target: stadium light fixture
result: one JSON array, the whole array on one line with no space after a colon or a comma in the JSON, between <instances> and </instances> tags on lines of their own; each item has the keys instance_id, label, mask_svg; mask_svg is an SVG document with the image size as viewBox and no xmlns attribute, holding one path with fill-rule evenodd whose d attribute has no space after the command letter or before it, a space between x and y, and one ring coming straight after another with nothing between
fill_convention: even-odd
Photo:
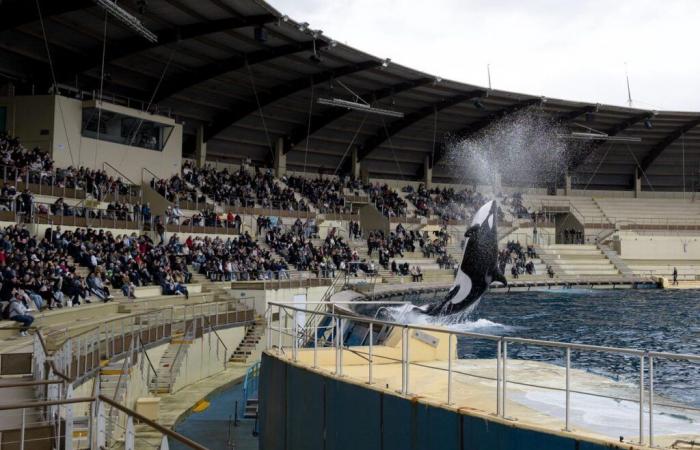
<instances>
[{"instance_id":1,"label":"stadium light fixture","mask_svg":"<svg viewBox=\"0 0 700 450\"><path fill-rule=\"evenodd\" d=\"M153 44L158 42L158 37L144 26L140 20L123 8L119 6L112 0L94 0L96 4L102 8L108 13Z\"/></svg>"},{"instance_id":2,"label":"stadium light fixture","mask_svg":"<svg viewBox=\"0 0 700 450\"><path fill-rule=\"evenodd\" d=\"M319 98L316 102L323 105L339 107L359 111L396 118L402 118L405 116L402 112L379 108L376 108L366 103L355 102L337 98L325 99L327 98Z\"/></svg>"},{"instance_id":3,"label":"stadium light fixture","mask_svg":"<svg viewBox=\"0 0 700 450\"><path fill-rule=\"evenodd\" d=\"M637 137L617 136L611 136L605 133L583 132L572 132L569 134L557 134L557 138L564 140L593 141L622 142L641 142L641 138Z\"/></svg>"},{"instance_id":4,"label":"stadium light fixture","mask_svg":"<svg viewBox=\"0 0 700 450\"><path fill-rule=\"evenodd\" d=\"M300 32L303 32L307 30L309 26L309 24L308 22L304 22L297 25L299 26L297 27Z\"/></svg>"},{"instance_id":5,"label":"stadium light fixture","mask_svg":"<svg viewBox=\"0 0 700 450\"><path fill-rule=\"evenodd\" d=\"M391 62L391 60L390 58L386 58L382 63L382 68L388 68Z\"/></svg>"}]
</instances>

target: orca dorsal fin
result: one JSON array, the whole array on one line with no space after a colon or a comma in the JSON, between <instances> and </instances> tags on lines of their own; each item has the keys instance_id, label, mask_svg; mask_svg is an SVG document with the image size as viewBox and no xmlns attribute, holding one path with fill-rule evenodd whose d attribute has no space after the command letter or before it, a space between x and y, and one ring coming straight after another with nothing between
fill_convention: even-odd
<instances>
[{"instance_id":1,"label":"orca dorsal fin","mask_svg":"<svg viewBox=\"0 0 700 450\"><path fill-rule=\"evenodd\" d=\"M492 273L492 277L493 281L496 281L501 283L505 286L509 285L505 277L499 268L495 268Z\"/></svg>"}]
</instances>

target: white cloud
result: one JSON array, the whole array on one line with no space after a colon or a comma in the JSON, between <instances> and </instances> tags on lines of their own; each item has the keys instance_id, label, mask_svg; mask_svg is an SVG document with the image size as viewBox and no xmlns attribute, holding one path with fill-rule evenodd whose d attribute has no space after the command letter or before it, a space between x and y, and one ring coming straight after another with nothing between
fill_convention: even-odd
<instances>
[{"instance_id":1,"label":"white cloud","mask_svg":"<svg viewBox=\"0 0 700 450\"><path fill-rule=\"evenodd\" d=\"M627 61L635 107L680 110L700 110L700 85L696 78L700 72L700 58L695 57L694 46L700 39L700 2L696 0L667 0L662 2L650 0L430 0L271 0L272 5L295 20L309 23L334 39L380 57L388 57L401 64L454 80L481 85L487 85L486 65L491 64L493 88L551 97L622 105L626 104L625 65Z\"/></svg>"}]
</instances>

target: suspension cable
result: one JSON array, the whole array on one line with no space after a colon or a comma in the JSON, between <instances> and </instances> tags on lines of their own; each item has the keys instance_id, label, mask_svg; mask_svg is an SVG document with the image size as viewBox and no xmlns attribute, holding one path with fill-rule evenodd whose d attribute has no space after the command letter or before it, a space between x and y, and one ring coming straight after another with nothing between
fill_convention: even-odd
<instances>
[{"instance_id":1,"label":"suspension cable","mask_svg":"<svg viewBox=\"0 0 700 450\"><path fill-rule=\"evenodd\" d=\"M56 97L59 93L58 85L56 77L45 27L40 5L39 0L35 0L42 32L43 39L52 78L53 88L53 92ZM57 101L65 135L71 160L71 165L75 165L70 138L68 133L63 110L61 102L59 98Z\"/></svg>"}]
</instances>

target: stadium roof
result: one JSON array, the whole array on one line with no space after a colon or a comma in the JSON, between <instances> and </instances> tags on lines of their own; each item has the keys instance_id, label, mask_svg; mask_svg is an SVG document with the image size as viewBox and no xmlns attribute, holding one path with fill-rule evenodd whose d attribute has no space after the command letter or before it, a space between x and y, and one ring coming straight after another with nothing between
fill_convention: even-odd
<instances>
[{"instance_id":1,"label":"stadium roof","mask_svg":"<svg viewBox=\"0 0 700 450\"><path fill-rule=\"evenodd\" d=\"M68 86L87 91L99 89L104 38L106 34L104 92L143 102L163 113L172 114L184 124L186 151L191 151L196 129L203 123L208 144L208 158L235 162L246 157L259 162L271 162L273 144L279 136L288 139L287 168L294 170L346 170L351 148L356 147L374 177L420 179L426 154L434 161L433 181L454 181L456 176L444 160L442 142L450 136L475 134L495 120L524 108L539 108L574 128L580 124L612 135L638 137L640 142L598 141L570 160L575 187L632 189L636 168L642 168L644 189L679 190L694 187L700 165L700 113L644 110L561 100L496 90L438 78L391 62L384 68L383 59L333 41L325 35L316 35L304 24L295 22L260 0L147 0L145 9L142 0L120 0L119 5L135 14L159 39L153 45L113 18L105 24L105 12L92 0L4 0L0 7L0 75L17 85L17 93L48 92L54 77L65 94ZM404 112L404 118L389 117L317 104L317 98L350 97L346 87L378 107ZM257 27L264 27L266 37L256 36ZM50 69L44 35L50 50Z\"/></svg>"}]
</instances>

